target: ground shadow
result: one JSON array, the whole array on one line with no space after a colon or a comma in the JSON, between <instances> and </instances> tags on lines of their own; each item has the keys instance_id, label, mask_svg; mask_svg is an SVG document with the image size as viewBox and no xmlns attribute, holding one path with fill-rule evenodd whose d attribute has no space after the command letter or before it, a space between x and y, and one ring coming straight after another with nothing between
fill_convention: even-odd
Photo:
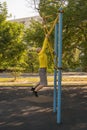
<instances>
[{"instance_id":1,"label":"ground shadow","mask_svg":"<svg viewBox=\"0 0 87 130\"><path fill-rule=\"evenodd\" d=\"M53 113L53 88L47 88L39 92L39 96L38 98L34 97L34 96L30 90L30 86L29 88L21 88L23 89L17 88L9 88L11 89L5 88L0 88L0 130L45 130L87 130L87 87L85 86L63 86L62 89L62 124L60 125L59 126L56 122L56 113Z\"/></svg>"}]
</instances>

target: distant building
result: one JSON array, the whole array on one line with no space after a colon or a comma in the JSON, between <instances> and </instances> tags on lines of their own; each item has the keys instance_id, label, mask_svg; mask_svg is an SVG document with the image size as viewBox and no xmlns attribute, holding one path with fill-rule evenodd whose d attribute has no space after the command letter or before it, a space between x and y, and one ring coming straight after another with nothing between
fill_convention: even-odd
<instances>
[{"instance_id":1,"label":"distant building","mask_svg":"<svg viewBox=\"0 0 87 130\"><path fill-rule=\"evenodd\" d=\"M22 23L26 26L24 27L28 27L30 24L32 20L41 21L42 21L42 18L39 16L34 16L32 17L28 17L16 19L11 20L9 21L14 22Z\"/></svg>"}]
</instances>

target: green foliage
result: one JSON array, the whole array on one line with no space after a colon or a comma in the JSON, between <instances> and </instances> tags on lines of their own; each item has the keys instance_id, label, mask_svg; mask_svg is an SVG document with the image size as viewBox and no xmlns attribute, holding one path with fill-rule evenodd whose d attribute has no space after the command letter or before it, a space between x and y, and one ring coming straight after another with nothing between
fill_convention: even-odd
<instances>
[{"instance_id":1,"label":"green foliage","mask_svg":"<svg viewBox=\"0 0 87 130\"><path fill-rule=\"evenodd\" d=\"M38 60L38 56L36 52L31 50L30 52L30 49L27 53L27 58L26 56L25 63L26 63L25 66L25 71L27 72L34 73L32 72L37 72L38 70L38 65L39 67Z\"/></svg>"},{"instance_id":2,"label":"green foliage","mask_svg":"<svg viewBox=\"0 0 87 130\"><path fill-rule=\"evenodd\" d=\"M40 0L39 8L40 10L40 16L43 17L48 15L52 15L54 16L49 18L50 20L54 20L55 16L57 15L59 6L59 1L49 0L45 1L47 0ZM48 19L48 21L49 21L49 20Z\"/></svg>"},{"instance_id":3,"label":"green foliage","mask_svg":"<svg viewBox=\"0 0 87 130\"><path fill-rule=\"evenodd\" d=\"M87 9L87 2L86 0L82 1L84 0L64 0L62 4L62 7L64 11L63 18L63 57L62 55L63 63L63 68L64 70L71 69L75 70L76 68L80 67L84 70L86 71L86 59L87 55L86 50L87 43L86 45L87 39L87 13L86 15ZM58 14L58 11L61 5L61 1L59 0L40 0L40 2L38 6L39 10L39 12L40 16L44 19L45 17L45 23L49 30L51 27L53 25L49 23L53 21L55 21L54 20ZM41 44L44 38L44 34L40 32L42 32L43 31L41 25L42 27L41 23L40 25L35 22L32 26L31 25L28 31L27 29L27 35L26 39L28 39L27 41L30 46L35 46L33 47L42 46L42 44ZM54 43L54 30L50 37L51 41ZM49 67L51 62L52 61L50 57L49 58ZM35 0L37 6L38 0ZM40 38L38 37L39 35L40 37Z\"/></svg>"},{"instance_id":4,"label":"green foliage","mask_svg":"<svg viewBox=\"0 0 87 130\"><path fill-rule=\"evenodd\" d=\"M85 42L81 43L80 47L81 45L81 48L80 59L82 70L87 72L87 42L83 41Z\"/></svg>"},{"instance_id":5,"label":"green foliage","mask_svg":"<svg viewBox=\"0 0 87 130\"><path fill-rule=\"evenodd\" d=\"M24 52L26 47L23 41L23 37L24 33L23 32L24 28L23 24L14 23L12 22L6 21L7 16L7 12L6 3L2 3L4 4L0 4L0 12L1 10L0 17L0 21L1 19L0 24L0 68L6 68L4 69L12 68L13 68L14 71L17 67L21 66L20 65L22 60L22 56Z\"/></svg>"},{"instance_id":6,"label":"green foliage","mask_svg":"<svg viewBox=\"0 0 87 130\"><path fill-rule=\"evenodd\" d=\"M87 1L85 0L78 0L74 1L70 0L65 0L65 4L63 1L62 6L64 11L63 18L63 66L64 70L67 69L75 69L76 67L80 67L80 65L83 69L85 64L86 67L85 61L87 56L85 52L85 50L87 39L87 14L86 16L87 8ZM54 14L58 14L58 9L59 9L61 4L60 1L46 0L48 1L42 0L40 0L39 7L40 11L39 12L41 17L48 17L46 16L52 15L51 17L47 18L46 19L46 24L49 25L49 22L54 20L56 15ZM84 52L84 60L81 59L79 53L83 54ZM53 35L51 35L51 38L53 42ZM51 26L50 24L49 29Z\"/></svg>"},{"instance_id":7,"label":"green foliage","mask_svg":"<svg viewBox=\"0 0 87 130\"><path fill-rule=\"evenodd\" d=\"M79 67L82 66L82 61L79 60L79 54L77 60L75 57L76 53L76 49L80 50L78 54L83 52L80 52L83 50L81 46L81 44L84 44L84 48L86 46L85 42L87 41L87 37L86 33L87 29L86 31L87 21L84 25L84 21L87 19L86 14L87 8L87 4L86 0L85 1L79 0L74 1L70 0L68 0L68 5L66 9L65 7L65 11L63 21L64 25L63 30L63 63L64 63L63 65L69 68L73 68L73 67L75 68L79 66ZM66 62L67 66L65 64Z\"/></svg>"},{"instance_id":8,"label":"green foliage","mask_svg":"<svg viewBox=\"0 0 87 130\"><path fill-rule=\"evenodd\" d=\"M24 32L24 28L23 24L14 23L6 21L7 15L7 6L5 2L2 5L0 2L0 66L4 68L13 68L17 70L22 69L21 68L26 71L33 72L37 72L38 68L38 58L36 53L35 50L37 47L42 47L43 41L45 36L42 21L38 22L33 20L27 29ZM87 0L65 0L65 4L64 1L62 6L64 10L63 19L63 59L63 68L64 70L71 69L75 70L78 66L82 68L82 70L87 71L87 22ZM58 9L59 9L61 5L60 0L40 0L40 2L38 6L40 10L39 11L40 16L44 18L45 18L45 23L49 29L51 28L52 24L51 22L53 22L58 14ZM47 52L48 54L48 63L49 71L50 73L53 68L52 59L49 52ZM50 37L50 38L52 42L52 46L54 46L54 29Z\"/></svg>"},{"instance_id":9,"label":"green foliage","mask_svg":"<svg viewBox=\"0 0 87 130\"><path fill-rule=\"evenodd\" d=\"M25 30L24 40L26 44L27 48L27 57L25 61L26 63L26 72L28 69L28 72L37 72L38 70L39 65L38 62L38 57L36 52L36 48L38 47L42 47L43 42L44 38L44 34L42 26L40 22L36 21L33 20L29 26L30 27Z\"/></svg>"},{"instance_id":10,"label":"green foliage","mask_svg":"<svg viewBox=\"0 0 87 130\"><path fill-rule=\"evenodd\" d=\"M44 32L43 27L41 23L42 22L32 21L32 23L30 25L28 29L26 29L24 38L25 42L26 43L28 47L30 52L29 55L28 63L30 67L32 64L32 68L33 66L34 71L37 71L39 66L38 63L38 59L36 55L38 55L36 53L32 52L31 52L33 48L42 47L43 46L44 36L45 38L44 34L45 36ZM52 71L53 65L53 63L52 65L53 61L51 55L49 52L49 47L47 52L48 58L48 69L49 67ZM36 61L35 59L36 57ZM35 49L34 50L35 52Z\"/></svg>"},{"instance_id":11,"label":"green foliage","mask_svg":"<svg viewBox=\"0 0 87 130\"><path fill-rule=\"evenodd\" d=\"M26 29L24 38L25 42L29 45L27 46L34 47L39 47L37 46L41 47L44 39L44 35L43 28L40 22L36 21L33 20L29 26L29 27L30 28Z\"/></svg>"},{"instance_id":12,"label":"green foliage","mask_svg":"<svg viewBox=\"0 0 87 130\"><path fill-rule=\"evenodd\" d=\"M7 15L7 6L6 2L1 3L0 1L0 25L5 19L6 21Z\"/></svg>"},{"instance_id":13,"label":"green foliage","mask_svg":"<svg viewBox=\"0 0 87 130\"><path fill-rule=\"evenodd\" d=\"M1 64L6 65L6 64L10 66L16 66L19 62L21 58L21 56L25 48L25 45L23 43L23 38L22 40L23 34L23 25L16 23L7 22L3 22L2 27L1 25L2 29L0 31L0 38L1 36L0 41L0 47L1 45L0 52L0 57L1 55L0 60Z\"/></svg>"}]
</instances>

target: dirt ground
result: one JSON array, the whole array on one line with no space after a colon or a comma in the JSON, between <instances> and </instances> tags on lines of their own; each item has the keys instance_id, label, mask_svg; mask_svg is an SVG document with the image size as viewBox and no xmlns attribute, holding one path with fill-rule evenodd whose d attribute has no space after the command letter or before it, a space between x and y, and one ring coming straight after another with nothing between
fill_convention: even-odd
<instances>
[{"instance_id":1,"label":"dirt ground","mask_svg":"<svg viewBox=\"0 0 87 130\"><path fill-rule=\"evenodd\" d=\"M87 86L62 86L62 121L61 125L58 125L56 122L56 113L53 113L53 87L46 88L39 92L39 97L37 98L33 95L31 91L30 92L31 87L22 88L20 87L10 87L6 88L4 87L0 87L0 130L87 130Z\"/></svg>"}]
</instances>

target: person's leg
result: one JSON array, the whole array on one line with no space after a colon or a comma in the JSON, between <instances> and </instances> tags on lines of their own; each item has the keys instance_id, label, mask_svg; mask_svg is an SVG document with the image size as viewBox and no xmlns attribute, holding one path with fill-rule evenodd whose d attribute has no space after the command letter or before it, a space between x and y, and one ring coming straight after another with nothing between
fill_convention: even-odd
<instances>
[{"instance_id":1,"label":"person's leg","mask_svg":"<svg viewBox=\"0 0 87 130\"><path fill-rule=\"evenodd\" d=\"M40 84L41 83L37 83L34 87L31 88L31 91L36 95L34 96L38 97L37 89Z\"/></svg>"},{"instance_id":2,"label":"person's leg","mask_svg":"<svg viewBox=\"0 0 87 130\"><path fill-rule=\"evenodd\" d=\"M37 87L36 89L35 87L35 91L38 91L44 87L47 86L47 75L46 68L40 68L39 70L40 82L40 83Z\"/></svg>"},{"instance_id":3,"label":"person's leg","mask_svg":"<svg viewBox=\"0 0 87 130\"><path fill-rule=\"evenodd\" d=\"M38 85L35 89L34 91L38 92L38 91L44 87L43 85Z\"/></svg>"},{"instance_id":4,"label":"person's leg","mask_svg":"<svg viewBox=\"0 0 87 130\"><path fill-rule=\"evenodd\" d=\"M37 88L40 84L40 82L39 82L32 88Z\"/></svg>"},{"instance_id":5,"label":"person's leg","mask_svg":"<svg viewBox=\"0 0 87 130\"><path fill-rule=\"evenodd\" d=\"M33 91L36 97L38 97L38 91L44 87L45 86L39 85L33 90L35 91Z\"/></svg>"},{"instance_id":6,"label":"person's leg","mask_svg":"<svg viewBox=\"0 0 87 130\"><path fill-rule=\"evenodd\" d=\"M46 68L42 68L44 69L39 69L40 82L33 87L32 90L36 97L38 97L38 96L37 92L45 86L47 86L47 79Z\"/></svg>"},{"instance_id":7,"label":"person's leg","mask_svg":"<svg viewBox=\"0 0 87 130\"><path fill-rule=\"evenodd\" d=\"M40 83L38 82L36 85L31 88L31 92L32 90L34 93L35 88L39 86Z\"/></svg>"}]
</instances>

